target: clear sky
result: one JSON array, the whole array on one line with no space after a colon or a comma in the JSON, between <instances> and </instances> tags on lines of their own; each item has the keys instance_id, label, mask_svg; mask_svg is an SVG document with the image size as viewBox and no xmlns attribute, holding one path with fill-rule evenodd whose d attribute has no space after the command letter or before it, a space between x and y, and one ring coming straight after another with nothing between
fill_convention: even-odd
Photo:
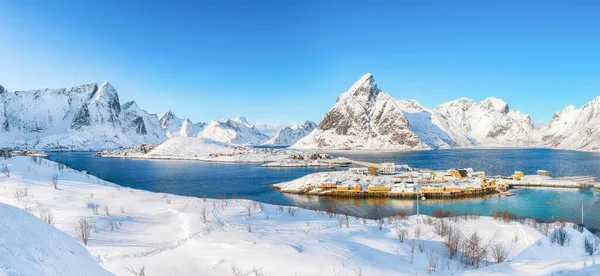
<instances>
[{"instance_id":1,"label":"clear sky","mask_svg":"<svg viewBox=\"0 0 600 276\"><path fill-rule=\"evenodd\" d=\"M491 96L502 98L511 106L531 115L535 122L549 121L554 113L570 104L579 107L600 94L600 3L576 1L397 1L383 2L361 1L188 1L64 1L0 0L0 83L10 91L49 87L64 87L95 81L109 80L118 90L122 102L135 99L140 107L159 114L171 108L178 116L197 122L243 115L250 120L275 123L309 120L319 121L341 92L345 91L366 72L372 72L380 88L396 98L414 98L430 108L463 96L479 101Z\"/></svg>"}]
</instances>

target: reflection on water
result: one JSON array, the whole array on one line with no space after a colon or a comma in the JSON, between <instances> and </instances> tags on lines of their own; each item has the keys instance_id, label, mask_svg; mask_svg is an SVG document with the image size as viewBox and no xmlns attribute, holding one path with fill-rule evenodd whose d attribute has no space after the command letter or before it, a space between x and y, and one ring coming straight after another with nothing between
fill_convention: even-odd
<instances>
[{"instance_id":1,"label":"reflection on water","mask_svg":"<svg viewBox=\"0 0 600 276\"><path fill-rule=\"evenodd\" d=\"M257 164L230 164L167 160L145 160L93 157L91 153L71 152L69 153L53 153L50 159L63 162L76 169L85 170L105 180L117 183L123 186L153 191L200 197L238 196L268 203L298 206L309 209L329 210L346 213L361 217L376 218L400 211L415 214L417 209L416 202L411 200L384 198L358 199L282 194L267 185L289 181L313 172L315 168L264 168ZM343 154L358 160L376 162L391 161L416 167L443 169L454 167L471 167L477 170L484 170L490 175L508 175L517 169L533 175L537 169L548 169L553 176L586 175L600 177L600 154L594 153L544 149L484 149L480 150L443 150L391 153L375 153ZM600 228L600 205L598 194L590 189L544 189L523 189L515 191L516 196L504 197L493 195L481 198L424 200L420 205L420 213L429 214L437 208L488 215L497 210L509 210L520 216L536 217L547 219L563 217L576 221L581 221L581 206L585 211L585 225Z\"/></svg>"}]
</instances>

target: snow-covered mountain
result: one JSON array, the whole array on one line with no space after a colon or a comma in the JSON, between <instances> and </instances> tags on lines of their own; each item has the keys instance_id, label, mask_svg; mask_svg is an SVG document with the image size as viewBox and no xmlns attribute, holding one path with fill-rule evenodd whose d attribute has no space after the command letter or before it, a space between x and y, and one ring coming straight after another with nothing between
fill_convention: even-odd
<instances>
[{"instance_id":1,"label":"snow-covered mountain","mask_svg":"<svg viewBox=\"0 0 600 276\"><path fill-rule=\"evenodd\" d=\"M434 109L424 107L415 100L396 100L379 90L371 74L366 74L346 92L339 96L334 107L330 109L314 131L291 147L303 149L362 149L405 150L484 146L493 147L501 147L536 146L540 144L539 136L533 126L530 117L517 110L510 110L508 104L500 99L490 98L478 103L470 99L463 98L443 104Z\"/></svg>"},{"instance_id":2,"label":"snow-covered mountain","mask_svg":"<svg viewBox=\"0 0 600 276\"><path fill-rule=\"evenodd\" d=\"M540 130L541 139L544 146L556 148L583 150L600 150L600 97L598 97L578 109L571 105L567 107L563 110L554 114L553 118L548 126Z\"/></svg>"},{"instance_id":3,"label":"snow-covered mountain","mask_svg":"<svg viewBox=\"0 0 600 276\"><path fill-rule=\"evenodd\" d=\"M189 137L198 135L207 124L203 122L196 123L192 123L189 119L181 119L176 116L171 110L169 110L159 117L160 124L165 133L168 138L177 137Z\"/></svg>"},{"instance_id":4,"label":"snow-covered mountain","mask_svg":"<svg viewBox=\"0 0 600 276\"><path fill-rule=\"evenodd\" d=\"M306 122L302 125L295 124L291 126L285 127L279 130L273 137L262 145L279 146L289 146L293 145L301 139L309 134L316 128L316 123L309 121L304 121Z\"/></svg>"},{"instance_id":5,"label":"snow-covered mountain","mask_svg":"<svg viewBox=\"0 0 600 276\"><path fill-rule=\"evenodd\" d=\"M157 116L149 114L138 107L135 103L131 102L121 106L117 92L111 84L106 82L99 86L93 83L68 88L7 92L3 87L0 91L1 124L0 137L0 147L16 147L49 150L96 150L110 148L125 147L147 143L160 143L166 139L164 132L160 131Z\"/></svg>"},{"instance_id":6,"label":"snow-covered mountain","mask_svg":"<svg viewBox=\"0 0 600 276\"><path fill-rule=\"evenodd\" d=\"M459 127L459 131L463 131L470 137L474 139L482 146L531 146L537 144L534 132L534 127L529 115L524 114L517 110L510 110L508 104L502 100L497 98L488 98L476 104L473 100L467 98L466 97L439 105L435 110L450 122Z\"/></svg>"},{"instance_id":7,"label":"snow-covered mountain","mask_svg":"<svg viewBox=\"0 0 600 276\"><path fill-rule=\"evenodd\" d=\"M398 100L397 104L403 112L409 123L410 130L414 133L426 144L431 148L444 148L466 146L473 146L478 144L477 141L471 138L453 122L448 120L437 111L423 106L415 100Z\"/></svg>"},{"instance_id":8,"label":"snow-covered mountain","mask_svg":"<svg viewBox=\"0 0 600 276\"><path fill-rule=\"evenodd\" d=\"M335 104L327 113L315 130L292 146L293 148L306 149L314 149L318 148L329 149L379 149L400 150L423 149L429 148L415 133L410 130L409 122L402 110L391 96L379 90L372 75L368 72L346 92L340 95Z\"/></svg>"},{"instance_id":9,"label":"snow-covered mountain","mask_svg":"<svg viewBox=\"0 0 600 276\"><path fill-rule=\"evenodd\" d=\"M209 122L197 136L219 142L231 144L244 145L259 145L269 140L268 136L258 131L256 127L248 122L245 117L238 116L233 119L225 119L217 121L213 121Z\"/></svg>"}]
</instances>

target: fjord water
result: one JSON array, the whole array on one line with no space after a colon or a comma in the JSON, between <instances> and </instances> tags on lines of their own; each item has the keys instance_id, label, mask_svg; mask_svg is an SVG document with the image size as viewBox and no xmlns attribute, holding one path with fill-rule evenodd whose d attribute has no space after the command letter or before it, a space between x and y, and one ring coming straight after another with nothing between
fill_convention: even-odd
<instances>
[{"instance_id":1,"label":"fjord water","mask_svg":"<svg viewBox=\"0 0 600 276\"><path fill-rule=\"evenodd\" d=\"M395 211L404 211L413 214L417 212L416 201L393 199L353 199L284 194L278 192L268 185L295 179L313 172L315 168L265 168L257 164L234 164L173 160L151 160L120 158L107 158L95 157L89 152L69 152L67 153L52 153L49 159L64 163L75 169L87 171L100 178L124 186L156 192L164 192L181 195L214 198L224 196L230 198L234 195L267 203L271 203L332 210L349 213L361 217L374 218L387 215ZM600 153L595 153L545 149L454 149L448 150L401 152L388 153L384 152L337 153L336 156L344 156L363 161L380 162L389 161L418 168L442 169L466 167L484 171L489 175L509 175L517 169L533 175L539 168L549 170L552 176L590 175L600 178ZM420 203L420 212L427 214L438 208L487 215L496 210L509 210L520 216L533 217L547 219L563 217L577 222L581 222L581 209L583 204L585 225L589 227L600 228L600 194L590 189L565 189L531 188L514 191L517 195L510 197L490 196L482 198L455 200L427 200ZM316 169L322 171L327 169Z\"/></svg>"}]
</instances>

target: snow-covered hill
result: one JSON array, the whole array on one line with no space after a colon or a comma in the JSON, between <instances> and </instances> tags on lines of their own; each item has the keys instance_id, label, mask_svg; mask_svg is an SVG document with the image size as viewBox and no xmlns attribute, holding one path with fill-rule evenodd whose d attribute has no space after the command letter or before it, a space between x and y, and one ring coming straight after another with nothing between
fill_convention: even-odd
<instances>
[{"instance_id":1,"label":"snow-covered hill","mask_svg":"<svg viewBox=\"0 0 600 276\"><path fill-rule=\"evenodd\" d=\"M422 149L429 148L426 144L421 141L417 135L410 130L409 121L391 96L380 91L372 75L368 72L346 92L339 96L334 106L327 113L315 130L292 146L293 148L306 149L314 149L318 148L329 149L377 149L400 150Z\"/></svg>"},{"instance_id":2,"label":"snow-covered hill","mask_svg":"<svg viewBox=\"0 0 600 276\"><path fill-rule=\"evenodd\" d=\"M106 82L99 86L93 83L68 88L7 92L4 88L0 89L1 126L0 135L0 147L16 147L49 150L93 150L109 148L126 147L139 144L150 143L160 143L166 139L165 134L156 127L159 123L155 115L150 115L132 102L127 103L121 106L117 92L111 84Z\"/></svg>"},{"instance_id":3,"label":"snow-covered hill","mask_svg":"<svg viewBox=\"0 0 600 276\"><path fill-rule=\"evenodd\" d=\"M582 107L578 109L571 105L567 107L562 111L555 113L553 118L548 126L540 130L541 139L544 146L567 149L588 150L600 150L600 96L593 100Z\"/></svg>"},{"instance_id":4,"label":"snow-covered hill","mask_svg":"<svg viewBox=\"0 0 600 276\"><path fill-rule=\"evenodd\" d=\"M290 146L294 144L304 137L311 133L316 127L316 123L309 121L304 121L306 122L302 125L295 124L291 126L285 127L276 132L273 137L262 145L277 146Z\"/></svg>"},{"instance_id":5,"label":"snow-covered hill","mask_svg":"<svg viewBox=\"0 0 600 276\"><path fill-rule=\"evenodd\" d=\"M487 146L532 146L537 144L535 137L533 124L529 115L524 114L517 110L509 110L508 104L501 99L493 98L488 98L481 102L477 103L470 99L466 98L462 98L457 100L442 104L435 109L439 113L450 122L459 127L459 131L463 131L476 140L480 145Z\"/></svg>"},{"instance_id":6,"label":"snow-covered hill","mask_svg":"<svg viewBox=\"0 0 600 276\"><path fill-rule=\"evenodd\" d=\"M217 121L210 121L197 136L203 138L209 139L217 142L240 145L259 145L267 141L269 137L261 132L253 125L248 122L245 117L238 116L233 119L225 119Z\"/></svg>"},{"instance_id":7,"label":"snow-covered hill","mask_svg":"<svg viewBox=\"0 0 600 276\"><path fill-rule=\"evenodd\" d=\"M15 207L0 203L0 212L1 216L0 231L0 275L63 275L67 276L74 275L113 275L101 268L86 249L74 239L65 233L28 213Z\"/></svg>"}]
</instances>

